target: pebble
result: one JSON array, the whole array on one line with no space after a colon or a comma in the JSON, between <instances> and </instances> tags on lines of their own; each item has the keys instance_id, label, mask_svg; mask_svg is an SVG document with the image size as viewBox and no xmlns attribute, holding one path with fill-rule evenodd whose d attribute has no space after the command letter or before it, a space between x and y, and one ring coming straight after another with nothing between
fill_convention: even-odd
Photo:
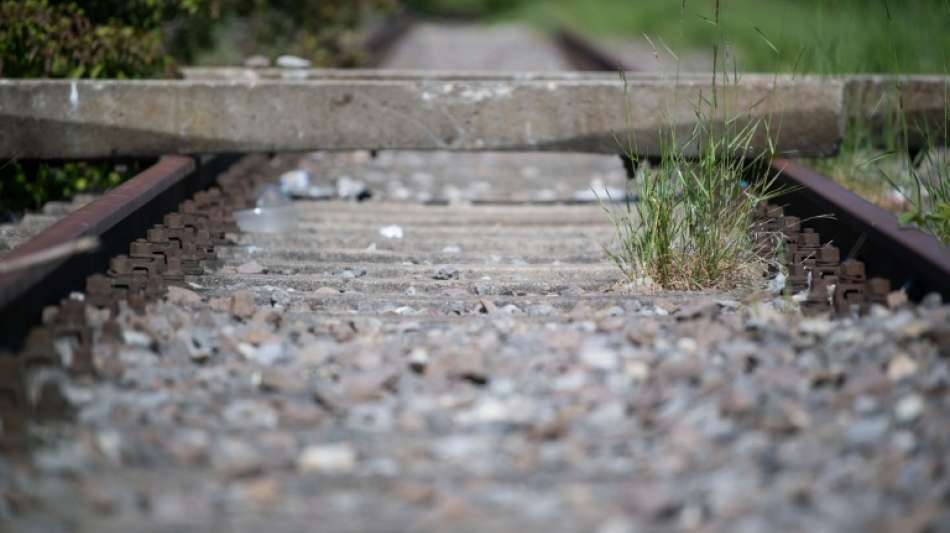
<instances>
[{"instance_id":1,"label":"pebble","mask_svg":"<svg viewBox=\"0 0 950 533\"><path fill-rule=\"evenodd\" d=\"M298 471L305 474L312 473L340 474L350 472L355 468L357 461L357 455L354 449L346 442L318 445L311 445L304 448L298 457L296 462Z\"/></svg>"},{"instance_id":2,"label":"pebble","mask_svg":"<svg viewBox=\"0 0 950 533\"><path fill-rule=\"evenodd\" d=\"M311 67L311 62L306 59L291 55L280 55L276 61L276 65L282 68L295 69L303 69Z\"/></svg>"},{"instance_id":3,"label":"pebble","mask_svg":"<svg viewBox=\"0 0 950 533\"><path fill-rule=\"evenodd\" d=\"M436 280L458 280L460 276L460 272L457 268L444 266L439 268L432 278Z\"/></svg>"},{"instance_id":4,"label":"pebble","mask_svg":"<svg viewBox=\"0 0 950 533\"><path fill-rule=\"evenodd\" d=\"M834 323L828 320L820 319L804 319L799 324L799 331L808 334L821 336L828 335L835 327Z\"/></svg>"},{"instance_id":5,"label":"pebble","mask_svg":"<svg viewBox=\"0 0 950 533\"><path fill-rule=\"evenodd\" d=\"M927 309L937 309L941 306L943 302L942 297L939 293L931 292L924 296L920 303L921 306Z\"/></svg>"},{"instance_id":6,"label":"pebble","mask_svg":"<svg viewBox=\"0 0 950 533\"><path fill-rule=\"evenodd\" d=\"M178 286L170 285L167 289L166 298L169 303L188 305L192 305L200 303L202 300L201 296L195 292Z\"/></svg>"},{"instance_id":7,"label":"pebble","mask_svg":"<svg viewBox=\"0 0 950 533\"><path fill-rule=\"evenodd\" d=\"M178 331L176 335L186 348L189 357L194 361L200 363L206 362L212 355L214 351L214 341L212 335L205 330L195 329L187 330L183 329Z\"/></svg>"},{"instance_id":8,"label":"pebble","mask_svg":"<svg viewBox=\"0 0 950 533\"><path fill-rule=\"evenodd\" d=\"M540 317L541 316L547 316L552 315L555 311L554 307L550 305L546 304L540 304L527 307L526 313L530 316Z\"/></svg>"},{"instance_id":9,"label":"pebble","mask_svg":"<svg viewBox=\"0 0 950 533\"><path fill-rule=\"evenodd\" d=\"M847 440L853 445L862 446L870 446L876 444L885 434L889 428L889 424L887 418L878 416L860 419L854 422L847 428L846 433Z\"/></svg>"},{"instance_id":10,"label":"pebble","mask_svg":"<svg viewBox=\"0 0 950 533\"><path fill-rule=\"evenodd\" d=\"M320 287L314 291L314 295L322 296L339 295L341 291L335 288L331 287Z\"/></svg>"},{"instance_id":11,"label":"pebble","mask_svg":"<svg viewBox=\"0 0 950 533\"><path fill-rule=\"evenodd\" d=\"M207 457L210 441L207 431L199 429L184 428L175 431L166 441L166 446L170 453L176 460L179 464L190 465L198 464Z\"/></svg>"},{"instance_id":12,"label":"pebble","mask_svg":"<svg viewBox=\"0 0 950 533\"><path fill-rule=\"evenodd\" d=\"M923 413L924 407L924 400L918 394L911 394L901 398L897 403L894 410L896 419L900 422L910 422L916 420Z\"/></svg>"},{"instance_id":13,"label":"pebble","mask_svg":"<svg viewBox=\"0 0 950 533\"><path fill-rule=\"evenodd\" d=\"M260 55L254 55L245 59L244 64L245 67L255 69L266 68L270 67L271 63L270 59L268 57Z\"/></svg>"},{"instance_id":14,"label":"pebble","mask_svg":"<svg viewBox=\"0 0 950 533\"><path fill-rule=\"evenodd\" d=\"M917 372L918 365L914 361L914 360L903 354L902 354L895 357L888 363L887 372L888 377L893 381L898 381L911 376Z\"/></svg>"},{"instance_id":15,"label":"pebble","mask_svg":"<svg viewBox=\"0 0 950 533\"><path fill-rule=\"evenodd\" d=\"M413 349L409 356L409 364L411 369L415 372L420 373L424 373L429 363L430 358L428 353L424 348L418 348Z\"/></svg>"},{"instance_id":16,"label":"pebble","mask_svg":"<svg viewBox=\"0 0 950 533\"><path fill-rule=\"evenodd\" d=\"M235 486L234 488L241 499L250 503L258 507L271 507L279 503L281 495L281 485L277 480L271 477L261 477L243 482Z\"/></svg>"},{"instance_id":17,"label":"pebble","mask_svg":"<svg viewBox=\"0 0 950 533\"><path fill-rule=\"evenodd\" d=\"M367 273L367 270L362 268L352 268L348 267L343 269L335 274L345 279L355 279L364 277Z\"/></svg>"},{"instance_id":18,"label":"pebble","mask_svg":"<svg viewBox=\"0 0 950 533\"><path fill-rule=\"evenodd\" d=\"M265 268L256 261L252 260L252 261L247 262L240 265L236 269L239 274L249 275L260 274L265 272Z\"/></svg>"},{"instance_id":19,"label":"pebble","mask_svg":"<svg viewBox=\"0 0 950 533\"><path fill-rule=\"evenodd\" d=\"M587 341L584 345L580 353L580 360L587 365L593 368L603 370L615 370L620 362L616 352L595 341Z\"/></svg>"},{"instance_id":20,"label":"pebble","mask_svg":"<svg viewBox=\"0 0 950 533\"><path fill-rule=\"evenodd\" d=\"M259 388L263 391L267 392L290 393L299 393L307 390L306 381L298 374L288 369L280 368L266 368L256 375L255 380Z\"/></svg>"},{"instance_id":21,"label":"pebble","mask_svg":"<svg viewBox=\"0 0 950 533\"><path fill-rule=\"evenodd\" d=\"M241 318L245 319L253 316L257 309L255 298L251 293L245 290L239 290L234 293L232 297L230 309L232 314L237 318Z\"/></svg>"},{"instance_id":22,"label":"pebble","mask_svg":"<svg viewBox=\"0 0 950 533\"><path fill-rule=\"evenodd\" d=\"M124 329L122 333L123 342L127 345L140 348L150 349L153 344L153 339L148 335L140 331L129 329Z\"/></svg>"},{"instance_id":23,"label":"pebble","mask_svg":"<svg viewBox=\"0 0 950 533\"><path fill-rule=\"evenodd\" d=\"M277 427L278 419L277 414L271 406L264 402L253 400L236 400L228 405L224 410L223 415L224 419L232 426L244 429L273 429Z\"/></svg>"},{"instance_id":24,"label":"pebble","mask_svg":"<svg viewBox=\"0 0 950 533\"><path fill-rule=\"evenodd\" d=\"M263 366L271 366L284 359L286 354L283 348L282 343L278 341L264 343L257 348L251 347L242 347L241 352L247 359Z\"/></svg>"},{"instance_id":25,"label":"pebble","mask_svg":"<svg viewBox=\"0 0 950 533\"><path fill-rule=\"evenodd\" d=\"M219 312L230 312L233 299L230 297L219 297L217 298L211 298L208 303L209 307L213 310Z\"/></svg>"},{"instance_id":26,"label":"pebble","mask_svg":"<svg viewBox=\"0 0 950 533\"><path fill-rule=\"evenodd\" d=\"M381 398L386 392L385 388L396 377L391 373L387 371L366 371L364 372L347 374L342 380L341 385L343 393L348 400L356 403L377 400Z\"/></svg>"},{"instance_id":27,"label":"pebble","mask_svg":"<svg viewBox=\"0 0 950 533\"><path fill-rule=\"evenodd\" d=\"M404 235L403 228L398 225L388 225L380 228L379 232L381 236L387 239L402 239Z\"/></svg>"},{"instance_id":28,"label":"pebble","mask_svg":"<svg viewBox=\"0 0 950 533\"><path fill-rule=\"evenodd\" d=\"M292 299L291 294L287 291L275 288L270 291L270 295L271 305L275 307L280 307L287 308L291 303Z\"/></svg>"},{"instance_id":29,"label":"pebble","mask_svg":"<svg viewBox=\"0 0 950 533\"><path fill-rule=\"evenodd\" d=\"M700 299L699 301L691 303L678 309L673 315L680 320L686 320L695 319L701 317L710 317L717 313L720 305L714 300L710 299Z\"/></svg>"},{"instance_id":30,"label":"pebble","mask_svg":"<svg viewBox=\"0 0 950 533\"><path fill-rule=\"evenodd\" d=\"M209 451L210 460L213 468L224 475L233 477L246 476L258 472L262 467L264 463L262 456L251 446L242 440L235 438L226 437L217 442Z\"/></svg>"},{"instance_id":31,"label":"pebble","mask_svg":"<svg viewBox=\"0 0 950 533\"><path fill-rule=\"evenodd\" d=\"M355 180L347 176L342 176L337 181L337 194L341 199L358 201L359 200L364 200L370 197L370 192L366 183L360 180Z\"/></svg>"}]
</instances>

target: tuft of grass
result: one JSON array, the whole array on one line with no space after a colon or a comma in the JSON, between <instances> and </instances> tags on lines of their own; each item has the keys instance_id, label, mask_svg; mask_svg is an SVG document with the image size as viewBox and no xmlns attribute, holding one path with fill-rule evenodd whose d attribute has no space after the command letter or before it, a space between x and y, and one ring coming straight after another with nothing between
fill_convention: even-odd
<instances>
[{"instance_id":1,"label":"tuft of grass","mask_svg":"<svg viewBox=\"0 0 950 533\"><path fill-rule=\"evenodd\" d=\"M700 120L683 145L672 136L664 144L659 164L641 172L637 203L619 208L604 207L616 231L619 244L615 250L607 249L607 255L630 280L658 286L665 289L688 290L711 288L734 288L759 280L774 260L756 241L762 234L756 215L756 206L782 193L774 186L774 176L745 181L752 174L768 166L761 164L768 154L747 160L736 155L750 153L750 144L756 130L761 124L751 124L730 133L713 132L712 121ZM699 156L689 160L681 147L699 143Z\"/></svg>"},{"instance_id":2,"label":"tuft of grass","mask_svg":"<svg viewBox=\"0 0 950 533\"><path fill-rule=\"evenodd\" d=\"M910 186L903 186L890 174L880 167L879 172L884 180L908 200L911 209L899 215L899 220L904 224L914 224L931 233L944 244L950 244L950 148L948 144L950 136L950 84L945 84L943 125L936 130L923 126L924 148L914 160L907 161L904 167L905 182L910 181ZM910 143L909 125L905 114L900 112L900 140L907 154ZM906 193L909 188L913 194Z\"/></svg>"},{"instance_id":3,"label":"tuft of grass","mask_svg":"<svg viewBox=\"0 0 950 533\"><path fill-rule=\"evenodd\" d=\"M878 165L878 171L883 180L906 199L911 209L898 215L902 224L915 225L932 234L944 244L950 244L950 152L947 148L930 141L927 148L920 153L915 161L911 161L906 166L903 180L887 171L884 167ZM906 184L908 175L910 183Z\"/></svg>"},{"instance_id":4,"label":"tuft of grass","mask_svg":"<svg viewBox=\"0 0 950 533\"><path fill-rule=\"evenodd\" d=\"M724 38L719 0L715 0L712 16L706 21L717 31L718 41L712 46L713 72L710 98L701 97L694 105L696 120L686 139L676 139L676 127L670 127L661 145L659 164L644 171L640 179L639 202L607 213L616 229L619 245L616 250L607 249L607 255L630 280L666 289L689 290L712 288L733 288L760 281L770 266L777 266L773 246L763 246L763 238L769 237L758 215L758 206L786 192L775 185L775 176L762 175L774 154L769 120L749 120L743 111L731 112L725 99L716 97L730 82L730 65L734 84L739 83L734 50ZM760 129L764 130L769 149L763 151L752 146ZM638 156L635 138L627 142L627 156L636 162Z\"/></svg>"}]
</instances>

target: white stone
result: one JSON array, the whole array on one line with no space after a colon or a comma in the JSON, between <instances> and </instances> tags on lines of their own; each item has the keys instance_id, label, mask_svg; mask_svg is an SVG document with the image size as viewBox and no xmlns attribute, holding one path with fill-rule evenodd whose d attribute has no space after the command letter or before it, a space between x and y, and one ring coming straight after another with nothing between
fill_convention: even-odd
<instances>
[{"instance_id":1,"label":"white stone","mask_svg":"<svg viewBox=\"0 0 950 533\"><path fill-rule=\"evenodd\" d=\"M277 58L276 63L280 67L285 68L300 69L309 68L312 62L306 59L291 55L282 55Z\"/></svg>"},{"instance_id":2,"label":"white stone","mask_svg":"<svg viewBox=\"0 0 950 533\"><path fill-rule=\"evenodd\" d=\"M580 353L580 359L587 365L594 368L604 370L612 370L616 368L618 364L618 354L599 343L586 342Z\"/></svg>"},{"instance_id":3,"label":"white stone","mask_svg":"<svg viewBox=\"0 0 950 533\"><path fill-rule=\"evenodd\" d=\"M149 336L142 332L134 330L127 329L122 332L124 344L144 348L150 347L152 343L152 339Z\"/></svg>"},{"instance_id":4,"label":"white stone","mask_svg":"<svg viewBox=\"0 0 950 533\"><path fill-rule=\"evenodd\" d=\"M895 406L895 415L898 421L903 422L910 422L917 419L922 413L925 406L924 401L918 394L910 394L900 399Z\"/></svg>"},{"instance_id":5,"label":"white stone","mask_svg":"<svg viewBox=\"0 0 950 533\"><path fill-rule=\"evenodd\" d=\"M305 448L297 458L297 469L303 473L341 473L350 471L355 467L357 458L355 450L347 443L337 443L322 445L312 445Z\"/></svg>"},{"instance_id":6,"label":"white stone","mask_svg":"<svg viewBox=\"0 0 950 533\"><path fill-rule=\"evenodd\" d=\"M835 325L831 321L822 319L805 319L800 322L799 327L800 332L816 335L826 335L831 332Z\"/></svg>"},{"instance_id":7,"label":"white stone","mask_svg":"<svg viewBox=\"0 0 950 533\"><path fill-rule=\"evenodd\" d=\"M404 235L403 228L398 225L389 225L382 227L379 231L380 235L388 239L402 239Z\"/></svg>"}]
</instances>

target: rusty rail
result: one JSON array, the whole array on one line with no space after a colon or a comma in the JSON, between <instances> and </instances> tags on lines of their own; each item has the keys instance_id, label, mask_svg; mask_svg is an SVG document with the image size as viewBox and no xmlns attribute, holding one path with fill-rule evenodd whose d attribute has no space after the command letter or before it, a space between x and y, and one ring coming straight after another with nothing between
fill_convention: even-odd
<instances>
[{"instance_id":1,"label":"rusty rail","mask_svg":"<svg viewBox=\"0 0 950 533\"><path fill-rule=\"evenodd\" d=\"M23 257L86 237L96 237L101 244L95 252L62 258L26 269L0 274L0 322L3 326L0 347L15 348L19 346L30 326L38 322L45 307L56 303L71 291L82 290L87 276L108 268L110 258L128 249L128 243L145 234L148 228L196 192L210 186L216 176L236 160L236 156L219 156L202 160L189 157L166 156L136 176L87 205L62 219L10 253L7 259Z\"/></svg>"},{"instance_id":2,"label":"rusty rail","mask_svg":"<svg viewBox=\"0 0 950 533\"><path fill-rule=\"evenodd\" d=\"M845 256L864 261L868 277L875 276L889 279L894 287L903 287L912 299L918 299L930 292L940 292L945 300L950 298L950 247L941 244L935 237L916 228L901 226L894 215L871 203L825 177L799 163L785 159L775 159L772 165L778 185L788 187L792 190L776 202L785 204L786 213L796 216L821 235L823 241L834 243Z\"/></svg>"}]
</instances>

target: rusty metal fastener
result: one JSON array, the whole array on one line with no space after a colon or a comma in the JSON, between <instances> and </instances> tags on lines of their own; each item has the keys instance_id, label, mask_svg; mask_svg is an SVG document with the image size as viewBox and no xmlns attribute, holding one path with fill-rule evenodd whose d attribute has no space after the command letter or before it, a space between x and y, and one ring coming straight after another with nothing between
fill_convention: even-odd
<instances>
[{"instance_id":1,"label":"rusty metal fastener","mask_svg":"<svg viewBox=\"0 0 950 533\"><path fill-rule=\"evenodd\" d=\"M875 277L868 280L866 293L868 302L870 304L876 304L884 306L887 306L888 296L891 291L891 285L888 279L879 277Z\"/></svg>"},{"instance_id":2,"label":"rusty metal fastener","mask_svg":"<svg viewBox=\"0 0 950 533\"><path fill-rule=\"evenodd\" d=\"M839 276L846 281L863 281L866 279L865 266L863 262L851 259L841 262L841 266L839 270Z\"/></svg>"}]
</instances>

